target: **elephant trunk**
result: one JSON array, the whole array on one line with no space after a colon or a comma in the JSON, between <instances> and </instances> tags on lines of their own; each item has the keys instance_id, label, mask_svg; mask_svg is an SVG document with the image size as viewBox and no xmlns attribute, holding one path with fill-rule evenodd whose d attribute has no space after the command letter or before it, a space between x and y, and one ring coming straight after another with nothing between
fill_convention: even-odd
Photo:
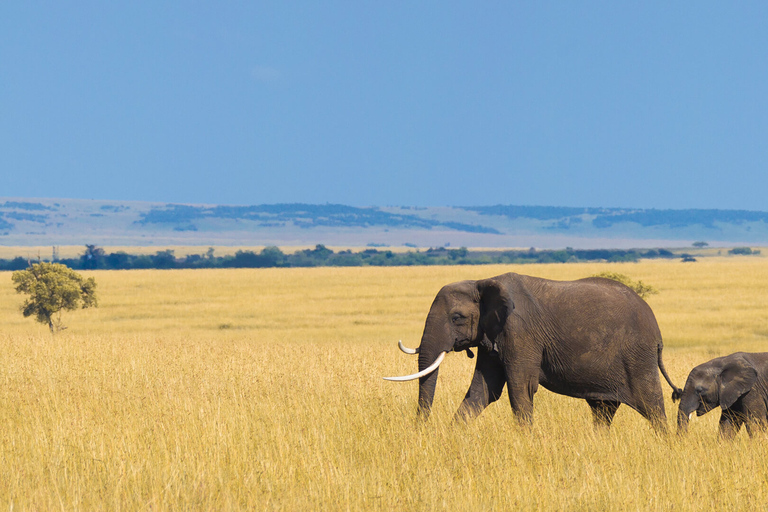
<instances>
[{"instance_id":1,"label":"elephant trunk","mask_svg":"<svg viewBox=\"0 0 768 512\"><path fill-rule=\"evenodd\" d=\"M687 432L690 418L694 411L696 411L699 405L699 398L693 387L686 386L686 387L681 396L678 412L677 422L679 435Z\"/></svg>"},{"instance_id":2,"label":"elephant trunk","mask_svg":"<svg viewBox=\"0 0 768 512\"><path fill-rule=\"evenodd\" d=\"M420 371L433 367L435 368L431 373L420 376L419 382L418 417L425 420L430 416L438 375L439 367L434 363L444 358L447 353L453 351L454 347L449 328L443 314L435 312L434 303L427 318L418 351L418 367Z\"/></svg>"},{"instance_id":3,"label":"elephant trunk","mask_svg":"<svg viewBox=\"0 0 768 512\"><path fill-rule=\"evenodd\" d=\"M435 392L439 367L430 373L419 378L418 413L419 418L426 420L430 414ZM436 358L428 352L420 351L418 365L420 372L431 365ZM445 355L445 352L440 353Z\"/></svg>"}]
</instances>

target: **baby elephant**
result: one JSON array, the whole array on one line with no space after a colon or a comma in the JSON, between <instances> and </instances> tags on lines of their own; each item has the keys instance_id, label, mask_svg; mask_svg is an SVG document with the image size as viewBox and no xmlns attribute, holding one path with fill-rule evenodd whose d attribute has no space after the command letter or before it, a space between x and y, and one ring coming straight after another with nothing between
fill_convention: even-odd
<instances>
[{"instance_id":1,"label":"baby elephant","mask_svg":"<svg viewBox=\"0 0 768 512\"><path fill-rule=\"evenodd\" d=\"M689 419L694 411L700 416L719 406L723 409L719 425L720 436L729 439L736 435L744 422L751 437L758 429L765 429L768 424L768 353L752 353L738 352L730 355L713 359L694 368L688 376L681 398L678 414L678 433L686 432Z\"/></svg>"}]
</instances>

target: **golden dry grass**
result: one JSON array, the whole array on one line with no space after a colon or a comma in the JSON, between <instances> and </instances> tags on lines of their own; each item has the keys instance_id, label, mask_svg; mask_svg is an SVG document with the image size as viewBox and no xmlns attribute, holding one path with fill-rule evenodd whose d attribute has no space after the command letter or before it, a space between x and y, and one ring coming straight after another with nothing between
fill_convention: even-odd
<instances>
[{"instance_id":1,"label":"golden dry grass","mask_svg":"<svg viewBox=\"0 0 768 512\"><path fill-rule=\"evenodd\" d=\"M594 432L587 403L541 390L536 396L534 426L525 432L515 425L506 396L469 425L455 425L451 419L469 384L473 362L460 353L449 356L441 371L432 419L425 425L415 421L417 383L386 383L380 377L412 372L416 362L396 349L397 339L416 346L431 299L443 284L461 279L489 277L509 270L556 279L575 279L611 269L653 285L661 292L649 298L665 337L665 362L674 381L681 387L692 365L738 350L765 351L768 329L768 260L758 257L704 259L694 265L661 260L637 263L461 267L149 271L110 271L83 273L97 277L100 308L64 314L69 329L53 339L45 327L21 316L8 273L0 273L0 503L0 508L23 510L647 510L755 509L768 503L768 446L764 437L751 439L743 432L730 444L717 440L717 412L695 419L686 438L657 436L637 413L622 406L609 433ZM664 384L670 428L676 412Z\"/></svg>"}]
</instances>

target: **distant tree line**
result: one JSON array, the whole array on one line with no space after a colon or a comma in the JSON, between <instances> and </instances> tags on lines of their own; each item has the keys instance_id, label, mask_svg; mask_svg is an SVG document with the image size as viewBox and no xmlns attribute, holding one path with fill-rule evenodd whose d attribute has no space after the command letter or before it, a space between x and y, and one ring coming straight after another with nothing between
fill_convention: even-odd
<instances>
[{"instance_id":1,"label":"distant tree line","mask_svg":"<svg viewBox=\"0 0 768 512\"><path fill-rule=\"evenodd\" d=\"M568 248L561 250L488 250L476 251L465 248L453 249L442 247L419 251L396 252L371 248L360 251L343 250L336 252L320 244L313 249L302 250L288 254L276 247L267 247L259 251L239 250L233 255L215 256L213 247L201 254L192 254L178 258L171 249L157 251L154 255L132 254L121 251L108 253L95 245L86 245L84 253L77 258L59 258L55 261L75 270L110 269L168 269L310 267L333 266L343 267L356 266L407 266L556 263L593 261L632 262L644 259L680 257L665 249L635 250L610 250L606 249L582 250ZM30 262L27 258L17 257L10 260L0 259L0 270L19 270L27 268Z\"/></svg>"}]
</instances>

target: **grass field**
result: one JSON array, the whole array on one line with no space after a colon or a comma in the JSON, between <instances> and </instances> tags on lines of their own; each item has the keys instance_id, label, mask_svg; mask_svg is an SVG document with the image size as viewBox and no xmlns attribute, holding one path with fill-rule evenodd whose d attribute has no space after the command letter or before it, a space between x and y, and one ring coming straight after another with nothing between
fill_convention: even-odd
<instances>
[{"instance_id":1,"label":"grass field","mask_svg":"<svg viewBox=\"0 0 768 512\"><path fill-rule=\"evenodd\" d=\"M540 390L535 397L534 426L527 432L516 427L506 396L468 425L452 424L452 416L468 387L474 363L462 354L450 354L441 370L432 418L424 425L415 419L417 383L388 383L380 377L412 373L417 362L396 350L397 339L416 347L431 300L443 284L462 279L487 277L509 271L556 279L575 279L610 269L655 286L661 293L649 297L665 339L664 361L675 384L682 386L690 368L708 359L740 350L768 351L768 259L761 257L712 257L690 265L674 261L649 261L640 263L457 267L83 272L96 278L101 307L64 314L67 330L53 338L45 327L19 314L22 297L14 293L9 273L0 273L0 507L13 510L651 510L757 509L768 504L768 442L742 433L732 443L717 440L717 411L693 420L688 437L656 435L636 412L621 406L610 433L594 432L587 403ZM676 413L669 387L662 380L670 428Z\"/></svg>"}]
</instances>

